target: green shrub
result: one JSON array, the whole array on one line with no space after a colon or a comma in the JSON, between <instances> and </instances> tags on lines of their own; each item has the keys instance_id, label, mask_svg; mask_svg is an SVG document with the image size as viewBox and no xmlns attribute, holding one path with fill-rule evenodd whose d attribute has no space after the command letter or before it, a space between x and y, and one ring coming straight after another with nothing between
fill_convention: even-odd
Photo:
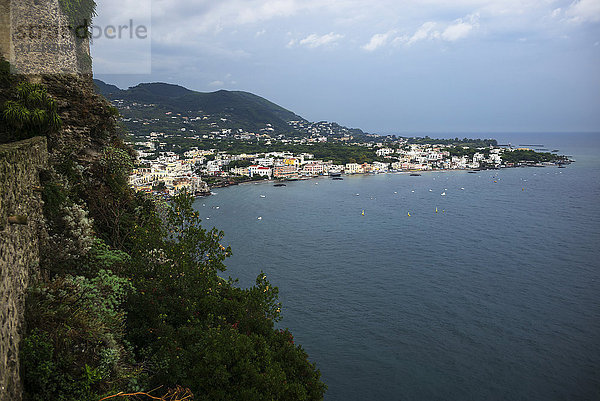
<instances>
[{"instance_id":1,"label":"green shrub","mask_svg":"<svg viewBox=\"0 0 600 401\"><path fill-rule=\"evenodd\" d=\"M62 122L57 112L57 106L55 100L48 95L45 87L39 84L34 84L27 82L22 82L17 87L15 91L15 100L7 100L2 106L2 118L12 132L15 140L19 140L24 139L38 135L46 135L52 132L56 132L60 129Z\"/></svg>"},{"instance_id":2,"label":"green shrub","mask_svg":"<svg viewBox=\"0 0 600 401\"><path fill-rule=\"evenodd\" d=\"M96 16L96 2L93 0L58 0L62 11L67 17L71 26L74 27L80 26L86 23L90 27L92 19Z\"/></svg>"},{"instance_id":3,"label":"green shrub","mask_svg":"<svg viewBox=\"0 0 600 401\"><path fill-rule=\"evenodd\" d=\"M132 375L136 371L129 361L128 346L123 340L123 328L125 314L121 307L126 295L133 290L130 281L119 277L107 270L99 270L96 276L89 278L81 276L61 276L32 288L26 300L26 319L31 330L24 338L21 349L21 369L24 373L25 399L38 400L97 400L100 395L119 387L127 387Z\"/></svg>"},{"instance_id":4,"label":"green shrub","mask_svg":"<svg viewBox=\"0 0 600 401\"><path fill-rule=\"evenodd\" d=\"M169 386L182 385L191 389L197 400L219 400L242 399L253 400L274 399L297 400L321 400L326 387L320 380L320 372L310 363L301 347L294 345L289 332L276 330L274 324L280 317L281 306L278 301L278 290L270 284L264 274L259 275L254 286L248 289L240 289L233 280L220 278L217 274L225 269L224 261L231 251L220 244L223 238L223 232L203 229L198 214L192 207L193 198L181 193L168 204L164 204L136 233L136 247L132 249L131 276L138 291L131 295L128 304L128 337L135 348L139 359L145 359L153 373L149 383L150 387L161 385Z\"/></svg>"}]
</instances>

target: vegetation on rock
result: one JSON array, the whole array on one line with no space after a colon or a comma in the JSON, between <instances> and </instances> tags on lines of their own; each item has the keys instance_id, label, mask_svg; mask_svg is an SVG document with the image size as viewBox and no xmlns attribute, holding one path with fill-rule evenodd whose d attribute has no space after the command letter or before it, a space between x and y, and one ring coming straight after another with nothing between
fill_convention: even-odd
<instances>
[{"instance_id":1,"label":"vegetation on rock","mask_svg":"<svg viewBox=\"0 0 600 401\"><path fill-rule=\"evenodd\" d=\"M88 34L88 30L91 25L92 18L96 16L96 2L93 0L59 0L59 4L63 13L66 15L72 28L74 29L79 26L86 26L85 34Z\"/></svg>"},{"instance_id":2,"label":"vegetation on rock","mask_svg":"<svg viewBox=\"0 0 600 401\"><path fill-rule=\"evenodd\" d=\"M2 117L8 128L12 134L13 139L18 140L24 139L38 135L45 135L51 132L55 132L60 129L62 122L57 112L57 106L55 100L47 94L46 88L38 84L32 84L28 82L22 82L16 87L14 100L7 100L2 106Z\"/></svg>"},{"instance_id":3,"label":"vegetation on rock","mask_svg":"<svg viewBox=\"0 0 600 401\"><path fill-rule=\"evenodd\" d=\"M277 290L261 272L253 288L240 289L234 279L221 277L230 248L222 246L223 232L203 228L190 196L185 193L168 202L160 202L142 194L133 194L126 180L133 165L132 152L116 135L115 114L106 101L91 92L92 85L85 78L42 77L42 84L21 84L18 79L2 85L0 99L5 99L2 110L46 111L44 119L17 118L12 111L3 114L1 132L3 142L40 134L48 136L51 167L40 175L47 234L43 238L39 274L30 286L26 301L24 337L21 342L20 358L25 400L64 400L87 401L147 394L164 399L182 399L217 400L243 399L320 400L326 387L320 380L320 373L301 346L294 344L292 334L275 326L281 312ZM61 125L53 124L53 117L60 118ZM7 136L17 128L18 137Z\"/></svg>"}]
</instances>

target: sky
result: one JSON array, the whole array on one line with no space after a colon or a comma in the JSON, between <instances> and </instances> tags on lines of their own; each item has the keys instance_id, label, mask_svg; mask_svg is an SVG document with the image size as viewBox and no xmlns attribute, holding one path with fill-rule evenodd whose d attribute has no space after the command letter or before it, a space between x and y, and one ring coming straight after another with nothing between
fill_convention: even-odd
<instances>
[{"instance_id":1,"label":"sky","mask_svg":"<svg viewBox=\"0 0 600 401\"><path fill-rule=\"evenodd\" d=\"M248 91L264 97L312 121L326 120L380 134L532 132L600 132L600 0L169 0L97 0L98 6L92 50L95 77L124 88L143 82L166 82L205 92L222 89ZM120 37L110 39L111 26L128 25ZM127 36L128 29L142 35Z\"/></svg>"}]
</instances>

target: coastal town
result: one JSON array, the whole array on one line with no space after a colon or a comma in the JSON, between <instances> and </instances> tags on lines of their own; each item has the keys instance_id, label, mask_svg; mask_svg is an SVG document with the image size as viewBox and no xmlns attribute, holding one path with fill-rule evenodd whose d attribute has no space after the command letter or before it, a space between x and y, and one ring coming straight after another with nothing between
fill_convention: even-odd
<instances>
[{"instance_id":1,"label":"coastal town","mask_svg":"<svg viewBox=\"0 0 600 401\"><path fill-rule=\"evenodd\" d=\"M196 195L209 195L212 188L226 186L253 180L293 180L321 176L329 176L336 179L355 174L404 173L414 174L437 170L478 170L525 166L539 166L570 163L568 158L537 145L502 145L493 139L409 137L368 133L356 128L348 128L334 122L323 121L311 122L277 105L250 93L222 91L207 93L195 92L180 86L161 83L142 84L125 90L95 80L97 87L111 102L123 128L126 141L138 153L136 166L129 178L129 184L137 191L151 192L168 196L184 189Z\"/></svg>"},{"instance_id":2,"label":"coastal town","mask_svg":"<svg viewBox=\"0 0 600 401\"><path fill-rule=\"evenodd\" d=\"M215 149L204 149L192 148L180 154L172 151L160 151L162 134L152 132L147 141L139 141L131 144L137 149L138 165L132 172L129 182L136 191L155 192L171 195L184 189L197 195L209 195L212 187L229 185L251 180L291 180L322 176L329 176L337 178L343 175L401 172L413 173L437 170L466 170L495 169L520 166L539 166L561 164L565 162L530 160L507 162L513 152L532 152L530 148L491 145L477 148L443 144L411 144L407 138L400 138L391 143L387 142L352 143L353 145L368 147L375 155L377 160L362 163L354 162L339 164L325 158L318 159L311 153L294 153L287 151L244 153L232 153Z\"/></svg>"}]
</instances>

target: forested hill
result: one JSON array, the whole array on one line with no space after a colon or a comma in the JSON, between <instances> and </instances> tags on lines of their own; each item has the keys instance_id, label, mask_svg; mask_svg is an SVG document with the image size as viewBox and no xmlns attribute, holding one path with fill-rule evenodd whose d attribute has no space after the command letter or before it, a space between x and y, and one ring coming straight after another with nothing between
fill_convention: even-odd
<instances>
[{"instance_id":1,"label":"forested hill","mask_svg":"<svg viewBox=\"0 0 600 401\"><path fill-rule=\"evenodd\" d=\"M143 83L125 90L98 80L94 80L99 92L112 102L121 101L123 107L119 107L124 117L137 118L155 118L164 120L165 114L169 112L182 115L191 118L200 117L209 124L219 120L219 128L241 129L254 132L271 127L275 130L281 132L291 131L288 121L304 120L303 118L284 108L259 96L247 92L222 90L207 93L190 90L178 85L163 83ZM161 129L160 124L153 124Z\"/></svg>"}]
</instances>

